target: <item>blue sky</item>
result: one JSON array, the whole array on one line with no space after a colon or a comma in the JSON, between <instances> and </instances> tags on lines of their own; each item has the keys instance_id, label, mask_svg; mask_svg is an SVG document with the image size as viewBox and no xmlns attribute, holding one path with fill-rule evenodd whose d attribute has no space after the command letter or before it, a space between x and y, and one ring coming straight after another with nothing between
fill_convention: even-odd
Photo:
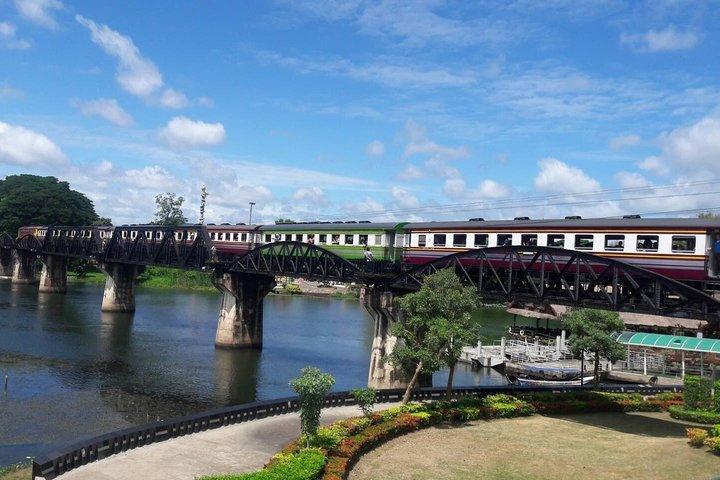
<instances>
[{"instance_id":1,"label":"blue sky","mask_svg":"<svg viewBox=\"0 0 720 480\"><path fill-rule=\"evenodd\" d=\"M720 177L720 3L675 1L481 1L477 2L322 0L259 2L0 0L0 175L24 172L56 175L93 198L99 212L118 223L147 221L152 217L154 195L168 190L185 196L188 217L196 219L200 185L208 184L208 221L246 221L248 201L257 201L257 218L402 220L561 215L607 216L720 207L716 178Z\"/></svg>"}]
</instances>

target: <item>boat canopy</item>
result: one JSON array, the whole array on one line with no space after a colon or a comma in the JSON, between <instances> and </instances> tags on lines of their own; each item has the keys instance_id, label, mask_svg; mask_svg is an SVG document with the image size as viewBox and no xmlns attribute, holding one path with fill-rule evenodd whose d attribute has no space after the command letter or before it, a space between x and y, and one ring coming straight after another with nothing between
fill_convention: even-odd
<instances>
[{"instance_id":1,"label":"boat canopy","mask_svg":"<svg viewBox=\"0 0 720 480\"><path fill-rule=\"evenodd\" d=\"M720 353L720 339L714 339L683 336L657 334L653 333L629 332L624 332L616 336L617 342L625 345L667 349L687 351L689 352Z\"/></svg>"}]
</instances>

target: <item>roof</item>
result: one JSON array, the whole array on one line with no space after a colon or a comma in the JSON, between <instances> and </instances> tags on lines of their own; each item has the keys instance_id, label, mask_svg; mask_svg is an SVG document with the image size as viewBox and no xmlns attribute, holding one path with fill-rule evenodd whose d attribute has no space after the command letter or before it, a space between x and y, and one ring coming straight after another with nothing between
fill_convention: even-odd
<instances>
[{"instance_id":1,"label":"roof","mask_svg":"<svg viewBox=\"0 0 720 480\"><path fill-rule=\"evenodd\" d=\"M634 346L638 346L667 349L696 352L713 353L720 353L720 339L701 338L693 337L636 332L624 332L618 335L616 339L618 343Z\"/></svg>"},{"instance_id":2,"label":"roof","mask_svg":"<svg viewBox=\"0 0 720 480\"><path fill-rule=\"evenodd\" d=\"M408 223L405 228L409 230L432 229L459 229L478 228L482 229L551 228L614 228L641 229L645 228L700 229L720 229L720 219L680 218L638 218L624 219L546 219L512 220L464 221L436 222Z\"/></svg>"},{"instance_id":3,"label":"roof","mask_svg":"<svg viewBox=\"0 0 720 480\"><path fill-rule=\"evenodd\" d=\"M351 230L355 231L362 230L373 230L377 231L382 230L395 230L399 223L392 222L374 223L362 223L358 222L354 223L344 222L338 223L285 223L273 225L263 225L261 228L262 231L311 231L344 231Z\"/></svg>"}]
</instances>

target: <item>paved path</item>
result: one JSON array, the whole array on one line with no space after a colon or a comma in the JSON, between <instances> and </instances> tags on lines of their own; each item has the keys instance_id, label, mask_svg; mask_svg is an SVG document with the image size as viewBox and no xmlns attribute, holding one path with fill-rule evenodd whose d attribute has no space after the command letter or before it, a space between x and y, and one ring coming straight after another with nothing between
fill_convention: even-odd
<instances>
[{"instance_id":1,"label":"paved path","mask_svg":"<svg viewBox=\"0 0 720 480\"><path fill-rule=\"evenodd\" d=\"M300 424L298 413L292 413L219 428L172 439L111 456L105 459L82 466L58 477L62 480L191 480L204 475L227 473L242 473L259 469L281 448L299 435ZM328 423L339 419L361 415L357 406L347 406L324 409L321 422ZM377 405L384 409L391 404Z\"/></svg>"}]
</instances>

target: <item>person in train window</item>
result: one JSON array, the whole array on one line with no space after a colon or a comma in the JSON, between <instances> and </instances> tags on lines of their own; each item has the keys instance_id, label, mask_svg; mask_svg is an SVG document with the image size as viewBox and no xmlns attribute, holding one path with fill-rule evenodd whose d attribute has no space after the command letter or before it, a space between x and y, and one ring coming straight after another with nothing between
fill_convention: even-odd
<instances>
[{"instance_id":1,"label":"person in train window","mask_svg":"<svg viewBox=\"0 0 720 480\"><path fill-rule=\"evenodd\" d=\"M646 237L642 245L642 248L648 250L653 248L653 243L651 239Z\"/></svg>"},{"instance_id":2,"label":"person in train window","mask_svg":"<svg viewBox=\"0 0 720 480\"><path fill-rule=\"evenodd\" d=\"M716 259L719 265L720 263L720 236L719 234L716 238L714 245L714 252Z\"/></svg>"}]
</instances>

